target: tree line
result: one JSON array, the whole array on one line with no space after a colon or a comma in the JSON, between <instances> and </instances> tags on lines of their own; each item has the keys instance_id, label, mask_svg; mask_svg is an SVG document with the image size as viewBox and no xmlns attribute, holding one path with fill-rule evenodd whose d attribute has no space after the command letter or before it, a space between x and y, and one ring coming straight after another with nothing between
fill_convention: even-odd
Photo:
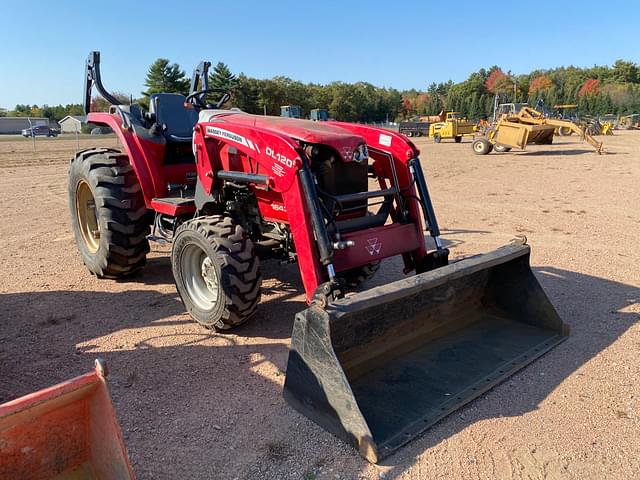
<instances>
[{"instance_id":1,"label":"tree line","mask_svg":"<svg viewBox=\"0 0 640 480\"><path fill-rule=\"evenodd\" d=\"M590 68L564 67L547 70L538 70L522 75L514 75L510 72L504 72L496 65L487 70L483 69L471 74L465 81L455 84L451 82L437 84L433 83L424 91L411 90L403 93L403 116L436 114L442 109L459 111L475 119L492 114L495 94L508 101L525 102L534 107L540 99L549 107L559 104L576 104L581 114L593 115L612 114L628 114L640 112L640 70L637 64L619 59L611 66L595 66Z\"/></svg>"},{"instance_id":2,"label":"tree line","mask_svg":"<svg viewBox=\"0 0 640 480\"><path fill-rule=\"evenodd\" d=\"M597 115L610 113L625 114L640 112L640 68L633 62L618 60L611 66L595 66L590 68L568 67L534 71L528 74L515 75L496 66L472 73L465 81L458 83L452 81L430 84L423 90L400 91L393 88L381 88L366 82L347 83L333 82L325 85L301 82L282 76L266 79L256 79L241 73L236 75L222 62L217 63L210 74L209 87L227 89L233 93L232 105L249 113L279 115L281 105L299 105L306 117L312 108L326 108L331 118L345 121L364 122L377 122L405 119L423 115L434 115L443 110L459 111L474 119L492 115L494 95L500 95L507 101L526 102L533 106L541 99L550 107L556 104L577 104L581 114ZM160 57L149 67L141 97L132 100L148 107L148 97L154 93L167 92L188 93L190 80L180 66ZM0 112L0 116L23 116L46 117L57 121L68 115L83 115L82 106L77 104L54 106L18 105L12 110ZM92 111L102 111L109 107L101 98L93 98ZM116 96L124 103L131 101L131 96L115 92Z\"/></svg>"}]
</instances>

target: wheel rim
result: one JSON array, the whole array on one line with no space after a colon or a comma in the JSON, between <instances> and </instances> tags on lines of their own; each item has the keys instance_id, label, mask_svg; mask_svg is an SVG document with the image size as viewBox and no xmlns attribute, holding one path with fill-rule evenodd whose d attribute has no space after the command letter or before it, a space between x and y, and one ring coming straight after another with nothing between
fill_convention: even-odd
<instances>
[{"instance_id":1,"label":"wheel rim","mask_svg":"<svg viewBox=\"0 0 640 480\"><path fill-rule=\"evenodd\" d=\"M76 211L81 233L86 247L92 254L98 250L100 238L100 232L94 196L87 182L83 180L78 183L76 190Z\"/></svg>"},{"instance_id":2,"label":"wheel rim","mask_svg":"<svg viewBox=\"0 0 640 480\"><path fill-rule=\"evenodd\" d=\"M484 148L484 145L480 142L476 142L473 147L476 152L482 152Z\"/></svg>"},{"instance_id":3,"label":"wheel rim","mask_svg":"<svg viewBox=\"0 0 640 480\"><path fill-rule=\"evenodd\" d=\"M201 310L210 310L214 308L218 302L219 288L220 288L218 275L212 261L203 249L193 243L185 247L180 258L183 283L187 292L193 303Z\"/></svg>"}]
</instances>

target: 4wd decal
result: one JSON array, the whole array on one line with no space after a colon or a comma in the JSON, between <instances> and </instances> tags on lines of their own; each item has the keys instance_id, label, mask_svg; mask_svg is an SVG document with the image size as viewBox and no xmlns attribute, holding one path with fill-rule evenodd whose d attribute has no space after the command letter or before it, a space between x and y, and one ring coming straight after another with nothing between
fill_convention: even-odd
<instances>
[{"instance_id":1,"label":"4wd decal","mask_svg":"<svg viewBox=\"0 0 640 480\"><path fill-rule=\"evenodd\" d=\"M206 134L209 136L221 138L226 140L230 140L247 147L252 150L260 152L259 148L250 140L240 135L218 127L206 126Z\"/></svg>"}]
</instances>

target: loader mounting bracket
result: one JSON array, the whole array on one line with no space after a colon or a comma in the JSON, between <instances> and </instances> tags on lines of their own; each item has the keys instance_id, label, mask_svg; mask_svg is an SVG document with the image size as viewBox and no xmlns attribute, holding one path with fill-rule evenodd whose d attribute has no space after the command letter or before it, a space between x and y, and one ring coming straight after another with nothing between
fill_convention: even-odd
<instances>
[{"instance_id":1,"label":"loader mounting bracket","mask_svg":"<svg viewBox=\"0 0 640 480\"><path fill-rule=\"evenodd\" d=\"M416 262L416 273L418 274L433 270L448 265L449 249L443 248L430 252L421 259Z\"/></svg>"},{"instance_id":2,"label":"loader mounting bracket","mask_svg":"<svg viewBox=\"0 0 640 480\"><path fill-rule=\"evenodd\" d=\"M311 303L321 308L325 308L334 301L344 297L344 289L343 280L336 278L319 285L314 292Z\"/></svg>"}]
</instances>

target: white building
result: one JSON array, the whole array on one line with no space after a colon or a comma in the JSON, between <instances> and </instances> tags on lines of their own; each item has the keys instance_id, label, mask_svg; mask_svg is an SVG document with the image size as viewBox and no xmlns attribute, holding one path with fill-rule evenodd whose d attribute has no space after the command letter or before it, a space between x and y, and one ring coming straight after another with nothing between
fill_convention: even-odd
<instances>
[{"instance_id":1,"label":"white building","mask_svg":"<svg viewBox=\"0 0 640 480\"><path fill-rule=\"evenodd\" d=\"M86 116L66 116L58 122L60 126L61 133L80 133L82 126L86 124Z\"/></svg>"}]
</instances>

